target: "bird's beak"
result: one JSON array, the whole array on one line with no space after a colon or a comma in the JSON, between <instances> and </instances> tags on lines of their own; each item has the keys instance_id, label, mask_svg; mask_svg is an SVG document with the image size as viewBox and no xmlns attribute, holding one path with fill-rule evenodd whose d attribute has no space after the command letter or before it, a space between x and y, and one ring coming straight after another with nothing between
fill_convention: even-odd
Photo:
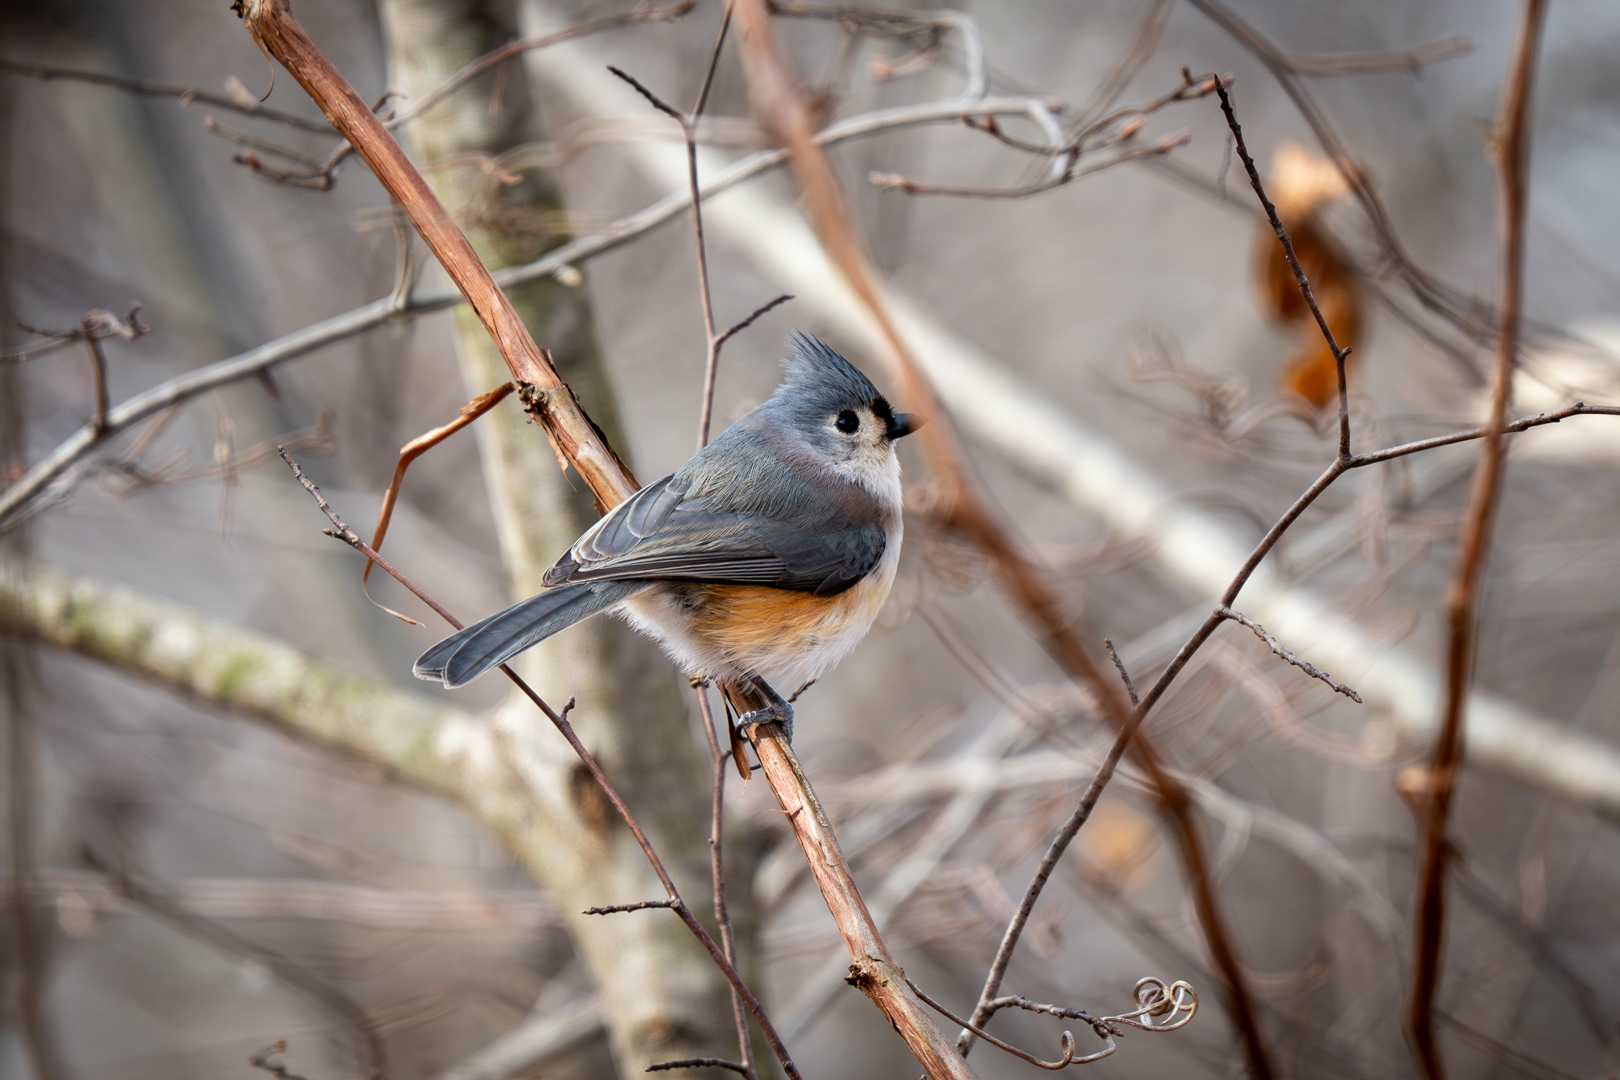
<instances>
[{"instance_id":1,"label":"bird's beak","mask_svg":"<svg viewBox=\"0 0 1620 1080\"><path fill-rule=\"evenodd\" d=\"M916 413L894 413L887 433L888 437L892 441L913 433L926 423L926 417Z\"/></svg>"}]
</instances>

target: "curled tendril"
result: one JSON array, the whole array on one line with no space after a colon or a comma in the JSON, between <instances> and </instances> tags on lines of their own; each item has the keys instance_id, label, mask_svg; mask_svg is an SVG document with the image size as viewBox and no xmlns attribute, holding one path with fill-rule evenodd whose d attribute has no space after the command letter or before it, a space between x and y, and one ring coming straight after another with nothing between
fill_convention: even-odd
<instances>
[{"instance_id":1,"label":"curled tendril","mask_svg":"<svg viewBox=\"0 0 1620 1080\"><path fill-rule=\"evenodd\" d=\"M1199 1003L1197 993L1189 983L1179 980L1167 986L1163 980L1149 976L1139 980L1132 991L1139 1008L1124 1014L1099 1018L1100 1023L1122 1024L1145 1031L1166 1032L1177 1030L1189 1023L1196 1013ZM1155 1023L1155 1017L1168 1017L1166 1021Z\"/></svg>"}]
</instances>

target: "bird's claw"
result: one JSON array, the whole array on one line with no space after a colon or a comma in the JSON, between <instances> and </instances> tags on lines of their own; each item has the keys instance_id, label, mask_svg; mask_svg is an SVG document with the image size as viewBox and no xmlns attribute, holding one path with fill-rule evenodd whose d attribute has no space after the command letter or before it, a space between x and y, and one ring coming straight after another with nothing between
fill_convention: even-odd
<instances>
[{"instance_id":1,"label":"bird's claw","mask_svg":"<svg viewBox=\"0 0 1620 1080\"><path fill-rule=\"evenodd\" d=\"M787 742L791 745L793 738L793 727L794 709L790 703L779 700L761 708L742 714L738 719L738 726L742 731L752 724L777 723L782 727Z\"/></svg>"}]
</instances>

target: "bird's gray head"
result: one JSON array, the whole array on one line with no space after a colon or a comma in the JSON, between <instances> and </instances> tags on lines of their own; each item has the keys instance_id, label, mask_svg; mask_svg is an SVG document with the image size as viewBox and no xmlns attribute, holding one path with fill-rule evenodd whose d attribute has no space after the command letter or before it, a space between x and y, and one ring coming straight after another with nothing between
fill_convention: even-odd
<instances>
[{"instance_id":1,"label":"bird's gray head","mask_svg":"<svg viewBox=\"0 0 1620 1080\"><path fill-rule=\"evenodd\" d=\"M775 419L794 428L834 463L855 466L863 460L889 457L893 442L919 427L919 417L893 411L885 398L863 374L838 353L813 336L796 330L787 340L793 355L783 363L788 376L764 407Z\"/></svg>"}]
</instances>

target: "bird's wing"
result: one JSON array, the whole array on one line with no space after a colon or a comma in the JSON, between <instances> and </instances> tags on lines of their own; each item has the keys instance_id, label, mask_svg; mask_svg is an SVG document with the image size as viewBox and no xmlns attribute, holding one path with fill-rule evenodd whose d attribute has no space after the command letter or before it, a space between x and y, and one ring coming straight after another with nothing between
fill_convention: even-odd
<instances>
[{"instance_id":1,"label":"bird's wing","mask_svg":"<svg viewBox=\"0 0 1620 1080\"><path fill-rule=\"evenodd\" d=\"M688 485L676 475L648 486L614 510L588 532L546 573L545 584L636 578L761 585L831 596L850 588L877 565L887 544L882 523L812 493L801 493L791 514L781 515L724 505L704 497L688 498Z\"/></svg>"}]
</instances>

